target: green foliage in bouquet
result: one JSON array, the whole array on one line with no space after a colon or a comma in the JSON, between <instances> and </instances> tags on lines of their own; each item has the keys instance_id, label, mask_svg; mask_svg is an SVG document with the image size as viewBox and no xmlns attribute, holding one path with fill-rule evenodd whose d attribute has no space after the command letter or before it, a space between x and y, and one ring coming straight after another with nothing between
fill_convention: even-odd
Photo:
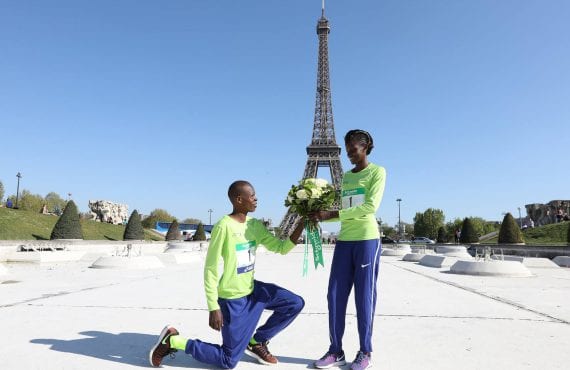
<instances>
[{"instance_id":1,"label":"green foliage in bouquet","mask_svg":"<svg viewBox=\"0 0 570 370\"><path fill-rule=\"evenodd\" d=\"M293 185L289 191L285 202L285 206L290 207L292 212L294 212L302 216L305 216L312 212L331 209L333 204L338 198L338 194L334 187L325 180L323 179L307 178L299 182L299 185Z\"/></svg>"}]
</instances>

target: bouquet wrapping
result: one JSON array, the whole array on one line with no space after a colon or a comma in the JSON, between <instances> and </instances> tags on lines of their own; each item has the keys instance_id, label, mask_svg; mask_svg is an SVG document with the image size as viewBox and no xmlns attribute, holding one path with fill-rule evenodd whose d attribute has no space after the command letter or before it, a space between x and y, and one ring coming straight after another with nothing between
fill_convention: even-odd
<instances>
[{"instance_id":1,"label":"bouquet wrapping","mask_svg":"<svg viewBox=\"0 0 570 370\"><path fill-rule=\"evenodd\" d=\"M323 179L309 178L300 181L298 185L293 185L289 191L284 205L290 207L291 211L305 217L314 212L331 209L338 196L337 192L333 186ZM318 224L312 222L307 220L305 225L306 233L305 251L303 269L303 275L307 275L308 265L308 240L312 246L315 270L319 264L324 267L324 262L322 252L321 236L319 230Z\"/></svg>"}]
</instances>

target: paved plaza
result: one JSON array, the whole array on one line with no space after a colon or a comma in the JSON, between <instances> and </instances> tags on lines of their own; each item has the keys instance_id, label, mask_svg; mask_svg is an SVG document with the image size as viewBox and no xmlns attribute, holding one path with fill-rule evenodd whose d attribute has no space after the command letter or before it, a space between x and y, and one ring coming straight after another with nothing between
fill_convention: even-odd
<instances>
[{"instance_id":1,"label":"paved plaza","mask_svg":"<svg viewBox=\"0 0 570 370\"><path fill-rule=\"evenodd\" d=\"M187 264L167 264L164 268L144 270L89 269L96 255L88 254L78 262L38 264L24 263L3 264L9 273L0 277L0 326L3 334L0 340L0 369L120 369L148 367L148 351L165 324L172 324L185 336L217 343L221 341L220 334L208 328L208 315L202 284L203 252L192 252L200 256L200 261ZM531 268L534 277L522 278L475 277L447 273L448 268L432 268L383 256L381 260L378 302L375 319L373 360L375 369L397 370L412 369L486 369L567 369L570 363L570 268ZM256 264L256 279L281 285L304 297L307 305L295 322L271 342L270 349L280 359L279 369L312 369L312 362L328 349L328 333L326 291L332 251L325 250L325 269L310 270L308 277L301 277L303 254L300 246L287 256L259 252ZM350 362L358 350L355 310L352 297L348 309L344 348ZM208 368L179 351L173 359L164 359L163 368ZM237 369L266 369L245 354Z\"/></svg>"}]
</instances>

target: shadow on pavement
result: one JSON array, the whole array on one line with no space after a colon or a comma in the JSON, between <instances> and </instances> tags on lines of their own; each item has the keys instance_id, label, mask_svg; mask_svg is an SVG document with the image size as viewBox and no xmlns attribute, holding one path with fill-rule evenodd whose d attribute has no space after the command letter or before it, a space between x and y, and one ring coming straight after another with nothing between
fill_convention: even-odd
<instances>
[{"instance_id":1,"label":"shadow on pavement","mask_svg":"<svg viewBox=\"0 0 570 370\"><path fill-rule=\"evenodd\" d=\"M150 348L154 345L157 339L157 335L153 335L137 333L122 333L116 334L98 331L86 331L78 333L86 338L68 340L52 339L32 339L30 343L50 345L51 350L87 356L109 361L139 366L150 367L148 357ZM166 357L163 363L172 366L203 369L214 369L214 367L210 367L193 359L191 356L187 355L182 351L175 353L175 358ZM313 360L309 359L282 356L278 356L280 363L307 365L305 366L310 369ZM254 359L244 354L241 360L242 362L257 363Z\"/></svg>"},{"instance_id":2,"label":"shadow on pavement","mask_svg":"<svg viewBox=\"0 0 570 370\"><path fill-rule=\"evenodd\" d=\"M77 354L120 363L149 367L148 353L150 349L155 343L157 339L156 335L143 334L139 333L122 333L116 334L97 331L86 331L78 333L86 338L68 340L50 339L32 339L30 343L51 345L50 349L57 351Z\"/></svg>"},{"instance_id":3,"label":"shadow on pavement","mask_svg":"<svg viewBox=\"0 0 570 370\"><path fill-rule=\"evenodd\" d=\"M291 357L275 354L280 364L291 364L306 365L303 367L309 368L313 368L314 359L301 358L297 357ZM241 359L240 362L250 363L259 365L258 361L254 358L246 354L244 354Z\"/></svg>"},{"instance_id":4,"label":"shadow on pavement","mask_svg":"<svg viewBox=\"0 0 570 370\"><path fill-rule=\"evenodd\" d=\"M314 368L313 364L315 360L313 359L302 358L294 357L281 356L277 356L278 359L280 363L294 364L305 365L306 368Z\"/></svg>"}]
</instances>

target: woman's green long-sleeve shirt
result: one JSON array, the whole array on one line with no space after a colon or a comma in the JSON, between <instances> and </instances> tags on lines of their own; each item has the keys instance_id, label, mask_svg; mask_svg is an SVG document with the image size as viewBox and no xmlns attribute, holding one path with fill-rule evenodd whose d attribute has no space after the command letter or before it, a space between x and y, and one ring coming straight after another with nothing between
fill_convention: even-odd
<instances>
[{"instance_id":1,"label":"woman's green long-sleeve shirt","mask_svg":"<svg viewBox=\"0 0 570 370\"><path fill-rule=\"evenodd\" d=\"M378 225L376 219L376 214L381 202L385 186L386 172L384 168L369 162L367 167L356 173L350 171L346 172L343 176L341 195L342 206L339 212L339 218L341 225L341 229L339 233L338 240L343 241L349 241L379 239Z\"/></svg>"}]
</instances>

